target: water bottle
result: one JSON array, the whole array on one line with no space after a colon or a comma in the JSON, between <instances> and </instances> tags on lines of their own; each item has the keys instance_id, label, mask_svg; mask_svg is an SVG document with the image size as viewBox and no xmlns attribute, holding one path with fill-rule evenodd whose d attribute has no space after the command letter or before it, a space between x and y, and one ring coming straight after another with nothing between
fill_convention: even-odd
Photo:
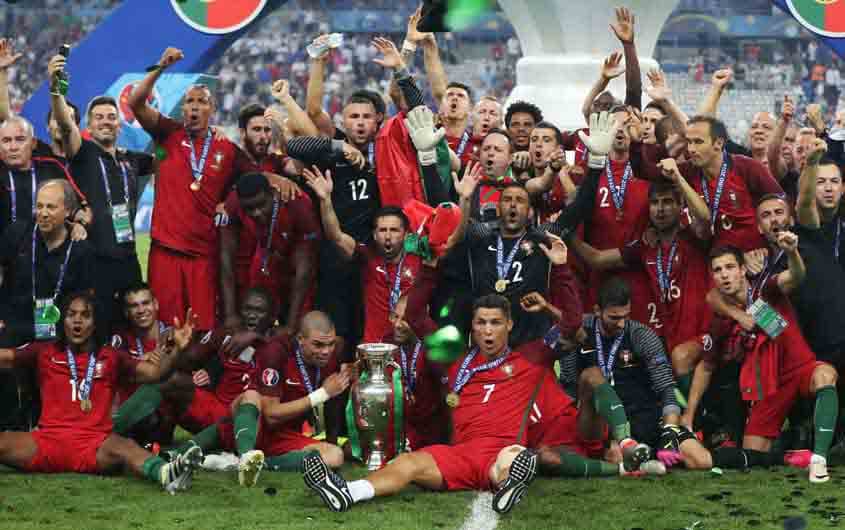
<instances>
[{"instance_id":1,"label":"water bottle","mask_svg":"<svg viewBox=\"0 0 845 530\"><path fill-rule=\"evenodd\" d=\"M339 33L333 33L321 38L317 39L307 46L307 52L311 58L318 58L322 56L330 49L337 48L341 46L343 42L343 34Z\"/></svg>"}]
</instances>

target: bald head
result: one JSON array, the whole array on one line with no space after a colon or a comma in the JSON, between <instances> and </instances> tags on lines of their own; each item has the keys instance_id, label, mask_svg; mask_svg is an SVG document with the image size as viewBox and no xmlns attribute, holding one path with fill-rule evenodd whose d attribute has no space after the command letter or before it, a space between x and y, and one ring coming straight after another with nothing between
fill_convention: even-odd
<instances>
[{"instance_id":1,"label":"bald head","mask_svg":"<svg viewBox=\"0 0 845 530\"><path fill-rule=\"evenodd\" d=\"M303 337L308 337L316 333L321 335L334 334L335 327L331 319L326 313L319 311L312 311L302 316L299 327L300 333Z\"/></svg>"}]
</instances>

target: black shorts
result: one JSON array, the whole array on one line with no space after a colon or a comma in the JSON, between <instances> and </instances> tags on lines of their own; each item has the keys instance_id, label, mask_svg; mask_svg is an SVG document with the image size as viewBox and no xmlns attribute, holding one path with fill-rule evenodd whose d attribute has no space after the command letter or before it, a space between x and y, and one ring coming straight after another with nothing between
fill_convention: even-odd
<instances>
[{"instance_id":1,"label":"black shorts","mask_svg":"<svg viewBox=\"0 0 845 530\"><path fill-rule=\"evenodd\" d=\"M338 335L354 342L360 335L363 324L363 297L361 283L360 264L356 261L344 260L334 248L324 245L320 247L319 260L319 269L315 308L325 312L331 317Z\"/></svg>"}]
</instances>

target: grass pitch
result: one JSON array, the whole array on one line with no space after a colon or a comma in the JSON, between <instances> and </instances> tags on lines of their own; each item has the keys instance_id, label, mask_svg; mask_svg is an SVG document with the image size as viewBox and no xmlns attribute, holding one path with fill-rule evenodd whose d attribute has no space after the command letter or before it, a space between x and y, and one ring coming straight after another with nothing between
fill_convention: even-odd
<instances>
[{"instance_id":1,"label":"grass pitch","mask_svg":"<svg viewBox=\"0 0 845 530\"><path fill-rule=\"evenodd\" d=\"M318 497L309 492L298 474L263 472L255 489L239 488L236 473L197 472L192 490L173 497L164 493L153 483L127 476L105 477L74 475L25 475L0 467L0 528L20 530L41 529L119 530L156 529L248 530L274 529L413 530L452 530L462 527L475 493L433 493L411 488L400 495L355 506L349 513L335 514L324 508ZM524 499L510 514L499 519L498 529L507 530L561 529L584 530L709 530L782 529L787 517L803 517L807 525L790 528L843 528L843 474L831 467L832 481L821 485L810 485L803 470L776 468L748 473L726 472L721 477L711 473L678 471L661 478L633 479L537 479ZM364 475L361 467L345 466L343 473L348 479Z\"/></svg>"}]
</instances>

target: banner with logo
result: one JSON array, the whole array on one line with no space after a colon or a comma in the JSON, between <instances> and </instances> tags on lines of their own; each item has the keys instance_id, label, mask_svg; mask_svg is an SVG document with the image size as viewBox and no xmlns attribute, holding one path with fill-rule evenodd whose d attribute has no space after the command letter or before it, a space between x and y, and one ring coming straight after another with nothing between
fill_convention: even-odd
<instances>
[{"instance_id":1,"label":"banner with logo","mask_svg":"<svg viewBox=\"0 0 845 530\"><path fill-rule=\"evenodd\" d=\"M145 73L130 73L120 76L104 93L117 99L122 128L117 142L121 147L132 150L145 151L149 145L151 138L141 127L128 105L128 98L135 85L144 77ZM163 74L157 82L148 102L153 107L163 114L178 119L181 100L187 88L196 83L202 83L208 85L213 91L216 80L212 77L200 74ZM83 128L86 124L86 117L83 116Z\"/></svg>"},{"instance_id":2,"label":"banner with logo","mask_svg":"<svg viewBox=\"0 0 845 530\"><path fill-rule=\"evenodd\" d=\"M66 69L69 75L68 99L84 109L90 100L113 89L127 72L144 72L148 66L156 64L165 49L172 46L183 50L184 58L169 69L168 74L201 74L219 59L231 45L253 24L286 2L282 0L124 0L80 42L72 47ZM48 139L45 120L49 107L48 88L46 81L26 103L22 112L35 126L37 136ZM18 9L10 5L4 9ZM164 89L160 82L156 89ZM38 66L46 69L46 64Z\"/></svg>"},{"instance_id":3,"label":"banner with logo","mask_svg":"<svg viewBox=\"0 0 845 530\"><path fill-rule=\"evenodd\" d=\"M774 4L796 19L803 27L816 35L818 39L828 46L841 57L845 58L845 0L773 0Z\"/></svg>"}]
</instances>

